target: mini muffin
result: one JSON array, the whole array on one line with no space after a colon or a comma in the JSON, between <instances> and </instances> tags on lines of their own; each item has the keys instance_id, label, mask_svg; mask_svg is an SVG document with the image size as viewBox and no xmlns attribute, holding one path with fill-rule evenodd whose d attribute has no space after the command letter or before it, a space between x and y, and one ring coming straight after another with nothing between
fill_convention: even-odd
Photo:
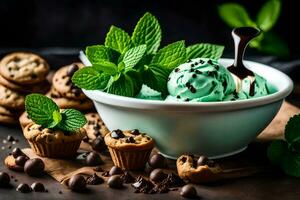
<instances>
[{"instance_id":1,"label":"mini muffin","mask_svg":"<svg viewBox=\"0 0 300 200\"><path fill-rule=\"evenodd\" d=\"M144 133L140 133L137 129L131 131L127 130L128 131L115 130L111 132L105 136L105 142L108 147L110 153L113 161L115 165L127 170L131 170L142 169L145 165L155 144L152 138Z\"/></svg>"},{"instance_id":2,"label":"mini muffin","mask_svg":"<svg viewBox=\"0 0 300 200\"><path fill-rule=\"evenodd\" d=\"M67 158L74 157L76 154L82 140L86 133L85 129L81 128L76 131L77 132L67 134L61 130L55 130L44 128L40 125L33 123L29 123L24 129L24 136L28 141L31 147L37 155L44 157L55 158Z\"/></svg>"}]
</instances>

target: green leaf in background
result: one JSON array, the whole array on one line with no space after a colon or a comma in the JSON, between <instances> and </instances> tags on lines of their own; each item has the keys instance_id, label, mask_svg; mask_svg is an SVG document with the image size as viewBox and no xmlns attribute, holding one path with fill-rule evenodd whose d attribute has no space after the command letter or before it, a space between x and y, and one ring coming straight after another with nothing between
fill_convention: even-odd
<instances>
[{"instance_id":1,"label":"green leaf in background","mask_svg":"<svg viewBox=\"0 0 300 200\"><path fill-rule=\"evenodd\" d=\"M167 84L169 73L169 71L162 67L154 64L151 65L146 67L145 72L144 70L143 76L144 84L145 84L152 89L156 90L156 91L160 92L164 95L168 94L167 93Z\"/></svg>"},{"instance_id":2,"label":"green leaf in background","mask_svg":"<svg viewBox=\"0 0 300 200\"><path fill-rule=\"evenodd\" d=\"M98 63L104 60L113 62L114 61L119 57L119 53L115 51L114 50L104 46L105 45L94 45L92 46L88 46L86 49L86 55L89 60L92 64L97 63Z\"/></svg>"},{"instance_id":3,"label":"green leaf in background","mask_svg":"<svg viewBox=\"0 0 300 200\"><path fill-rule=\"evenodd\" d=\"M153 64L161 66L170 71L171 71L175 68L180 64L184 63L187 60L186 55L186 50L184 41L179 41L168 45L161 49L157 52L152 59L151 64Z\"/></svg>"},{"instance_id":4,"label":"green leaf in background","mask_svg":"<svg viewBox=\"0 0 300 200\"><path fill-rule=\"evenodd\" d=\"M274 140L268 148L267 151L267 155L272 164L280 164L280 163L286 152L287 150L288 152L288 146L286 142L282 140Z\"/></svg>"},{"instance_id":5,"label":"green leaf in background","mask_svg":"<svg viewBox=\"0 0 300 200\"><path fill-rule=\"evenodd\" d=\"M300 177L300 154L298 153L288 151L283 157L281 163L281 167L285 173L291 176Z\"/></svg>"},{"instance_id":6,"label":"green leaf in background","mask_svg":"<svg viewBox=\"0 0 300 200\"><path fill-rule=\"evenodd\" d=\"M148 12L144 14L144 15L138 22L135 28L131 39L135 46L146 44L147 46L147 54L152 54L156 53L160 45L162 35L161 33L161 29L158 20L150 13Z\"/></svg>"},{"instance_id":7,"label":"green leaf in background","mask_svg":"<svg viewBox=\"0 0 300 200\"><path fill-rule=\"evenodd\" d=\"M77 86L84 89L91 90L101 90L105 88L110 78L110 75L103 73L100 72L96 69L92 67L85 67L75 72L72 78L72 82Z\"/></svg>"},{"instance_id":8,"label":"green leaf in background","mask_svg":"<svg viewBox=\"0 0 300 200\"><path fill-rule=\"evenodd\" d=\"M128 33L127 33L123 30L120 28L113 26L112 25L109 31L106 36L105 41L105 46L115 50L122 54L123 53L131 47L132 45L131 39Z\"/></svg>"},{"instance_id":9,"label":"green leaf in background","mask_svg":"<svg viewBox=\"0 0 300 200\"><path fill-rule=\"evenodd\" d=\"M136 95L137 91L135 91L135 80L134 80L129 76L125 74L122 73L120 74L114 78L114 81L113 81L108 85L107 92L113 94L130 97L132 97Z\"/></svg>"},{"instance_id":10,"label":"green leaf in background","mask_svg":"<svg viewBox=\"0 0 300 200\"><path fill-rule=\"evenodd\" d=\"M300 151L300 115L296 115L289 119L285 128L285 138L287 142L288 142L292 149L299 151Z\"/></svg>"},{"instance_id":11,"label":"green leaf in background","mask_svg":"<svg viewBox=\"0 0 300 200\"><path fill-rule=\"evenodd\" d=\"M61 121L57 126L59 129L70 132L73 132L79 129L85 125L87 121L85 117L80 111L73 109L66 109L61 112L62 117Z\"/></svg>"},{"instance_id":12,"label":"green leaf in background","mask_svg":"<svg viewBox=\"0 0 300 200\"><path fill-rule=\"evenodd\" d=\"M220 16L226 24L227 23L230 27L234 27L251 26L255 25L255 24L251 19L248 14L245 8L239 4L233 3L226 3L224 4L223 4L218 7L218 11Z\"/></svg>"},{"instance_id":13,"label":"green leaf in background","mask_svg":"<svg viewBox=\"0 0 300 200\"><path fill-rule=\"evenodd\" d=\"M39 94L31 94L26 96L25 103L25 108L31 120L32 120L36 123L45 126L43 127L47 127L54 121L53 118L53 114L55 111L59 111L59 107L53 102L53 100L43 95Z\"/></svg>"},{"instance_id":14,"label":"green leaf in background","mask_svg":"<svg viewBox=\"0 0 300 200\"><path fill-rule=\"evenodd\" d=\"M195 44L190 46L186 48L187 59L199 58L200 57L205 58L209 58L218 60L222 55L223 54L224 46L219 45L215 45L206 43L198 43L200 44Z\"/></svg>"},{"instance_id":15,"label":"green leaf in background","mask_svg":"<svg viewBox=\"0 0 300 200\"><path fill-rule=\"evenodd\" d=\"M269 0L264 4L258 13L256 22L259 28L263 30L264 31L269 31L275 24L280 14L281 6L281 2L278 0Z\"/></svg>"},{"instance_id":16,"label":"green leaf in background","mask_svg":"<svg viewBox=\"0 0 300 200\"><path fill-rule=\"evenodd\" d=\"M133 67L141 60L145 53L147 48L148 47L144 44L145 45L140 45L136 47L130 49L124 54L123 61L125 65L125 68L131 68Z\"/></svg>"},{"instance_id":17,"label":"green leaf in background","mask_svg":"<svg viewBox=\"0 0 300 200\"><path fill-rule=\"evenodd\" d=\"M92 67L97 70L105 73L106 74L111 75L115 75L117 73L118 69L117 65L113 63L108 61L102 60L101 62L93 64L93 66Z\"/></svg>"}]
</instances>

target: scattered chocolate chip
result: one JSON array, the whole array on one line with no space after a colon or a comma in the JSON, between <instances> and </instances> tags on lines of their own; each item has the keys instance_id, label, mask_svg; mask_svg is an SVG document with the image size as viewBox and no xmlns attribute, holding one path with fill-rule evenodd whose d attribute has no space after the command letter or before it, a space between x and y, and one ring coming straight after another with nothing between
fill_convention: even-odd
<instances>
[{"instance_id":1,"label":"scattered chocolate chip","mask_svg":"<svg viewBox=\"0 0 300 200\"><path fill-rule=\"evenodd\" d=\"M98 154L94 152L91 152L87 155L86 160L86 164L89 166L94 166L98 165L103 164L103 162L99 154Z\"/></svg>"},{"instance_id":2,"label":"scattered chocolate chip","mask_svg":"<svg viewBox=\"0 0 300 200\"><path fill-rule=\"evenodd\" d=\"M197 192L195 188L193 186L189 185L186 185L182 187L180 191L180 195L187 198L196 198L197 196Z\"/></svg>"},{"instance_id":3,"label":"scattered chocolate chip","mask_svg":"<svg viewBox=\"0 0 300 200\"><path fill-rule=\"evenodd\" d=\"M95 174L97 173L94 173L94 174L86 179L86 184L91 185L96 185L104 183L104 180L100 177Z\"/></svg>"},{"instance_id":4,"label":"scattered chocolate chip","mask_svg":"<svg viewBox=\"0 0 300 200\"><path fill-rule=\"evenodd\" d=\"M8 187L10 182L10 175L9 177L8 173L4 172L0 172L0 187Z\"/></svg>"},{"instance_id":5,"label":"scattered chocolate chip","mask_svg":"<svg viewBox=\"0 0 300 200\"><path fill-rule=\"evenodd\" d=\"M13 136L9 135L7 137L7 141L11 142L15 141L15 138Z\"/></svg>"},{"instance_id":6,"label":"scattered chocolate chip","mask_svg":"<svg viewBox=\"0 0 300 200\"><path fill-rule=\"evenodd\" d=\"M68 183L68 187L73 191L78 192L84 192L82 191L86 190L86 181L84 177L82 175L76 174L77 175L73 175L70 179Z\"/></svg>"},{"instance_id":7,"label":"scattered chocolate chip","mask_svg":"<svg viewBox=\"0 0 300 200\"><path fill-rule=\"evenodd\" d=\"M111 137L115 139L124 138L125 136L121 130L118 129L111 132Z\"/></svg>"},{"instance_id":8,"label":"scattered chocolate chip","mask_svg":"<svg viewBox=\"0 0 300 200\"><path fill-rule=\"evenodd\" d=\"M63 194L63 192L61 191L57 192L60 194Z\"/></svg>"},{"instance_id":9,"label":"scattered chocolate chip","mask_svg":"<svg viewBox=\"0 0 300 200\"><path fill-rule=\"evenodd\" d=\"M34 182L31 186L32 191L37 192L45 192L45 188L43 184L39 182Z\"/></svg>"},{"instance_id":10,"label":"scattered chocolate chip","mask_svg":"<svg viewBox=\"0 0 300 200\"><path fill-rule=\"evenodd\" d=\"M19 156L15 159L15 163L19 166L23 167L28 159L30 159L26 156Z\"/></svg>"},{"instance_id":11,"label":"scattered chocolate chip","mask_svg":"<svg viewBox=\"0 0 300 200\"><path fill-rule=\"evenodd\" d=\"M120 178L124 181L122 182L126 184L135 182L135 178L128 172L126 171L125 173L120 176Z\"/></svg>"},{"instance_id":12,"label":"scattered chocolate chip","mask_svg":"<svg viewBox=\"0 0 300 200\"><path fill-rule=\"evenodd\" d=\"M103 138L102 136L98 136L92 143L92 145L91 145L93 150L100 152L106 149L107 148Z\"/></svg>"},{"instance_id":13,"label":"scattered chocolate chip","mask_svg":"<svg viewBox=\"0 0 300 200\"><path fill-rule=\"evenodd\" d=\"M28 184L24 183L21 183L21 185L20 183L16 189L16 191L23 193L28 193L32 191Z\"/></svg>"},{"instance_id":14,"label":"scattered chocolate chip","mask_svg":"<svg viewBox=\"0 0 300 200\"><path fill-rule=\"evenodd\" d=\"M166 160L164 156L160 154L155 154L153 155L149 158L148 162L151 167L155 169L158 168L164 168L166 165Z\"/></svg>"},{"instance_id":15,"label":"scattered chocolate chip","mask_svg":"<svg viewBox=\"0 0 300 200\"><path fill-rule=\"evenodd\" d=\"M119 189L123 187L123 181L120 177L119 175L114 175L110 177L109 178L107 182L107 183L110 188L114 188Z\"/></svg>"},{"instance_id":16,"label":"scattered chocolate chip","mask_svg":"<svg viewBox=\"0 0 300 200\"><path fill-rule=\"evenodd\" d=\"M22 156L26 155L21 151L21 149L16 147L16 148L13 149L12 152L13 157L16 158L19 156L20 156L24 155Z\"/></svg>"},{"instance_id":17,"label":"scattered chocolate chip","mask_svg":"<svg viewBox=\"0 0 300 200\"><path fill-rule=\"evenodd\" d=\"M39 176L43 174L44 172L44 167L45 167L44 163L41 159L37 158L35 158L33 159L27 160L24 166L24 169L25 173L29 175L30 176Z\"/></svg>"},{"instance_id":18,"label":"scattered chocolate chip","mask_svg":"<svg viewBox=\"0 0 300 200\"><path fill-rule=\"evenodd\" d=\"M139 176L136 181L136 182L131 185L135 190L135 193L147 193L145 194L153 193L152 190L154 188L154 184L144 178L140 176Z\"/></svg>"},{"instance_id":19,"label":"scattered chocolate chip","mask_svg":"<svg viewBox=\"0 0 300 200\"><path fill-rule=\"evenodd\" d=\"M164 173L163 170L159 169L154 169L150 174L149 178L152 182L157 183L161 182L165 179L167 178L167 174Z\"/></svg>"},{"instance_id":20,"label":"scattered chocolate chip","mask_svg":"<svg viewBox=\"0 0 300 200\"><path fill-rule=\"evenodd\" d=\"M98 166L93 169L95 172L104 172L103 168L100 166Z\"/></svg>"},{"instance_id":21,"label":"scattered chocolate chip","mask_svg":"<svg viewBox=\"0 0 300 200\"><path fill-rule=\"evenodd\" d=\"M124 173L122 169L121 168L117 166L113 166L110 170L109 173L110 176L115 175L123 174Z\"/></svg>"},{"instance_id":22,"label":"scattered chocolate chip","mask_svg":"<svg viewBox=\"0 0 300 200\"><path fill-rule=\"evenodd\" d=\"M131 137L126 138L125 142L128 143L135 143L135 139L134 138L130 136Z\"/></svg>"},{"instance_id":23,"label":"scattered chocolate chip","mask_svg":"<svg viewBox=\"0 0 300 200\"><path fill-rule=\"evenodd\" d=\"M133 129L131 132L132 135L139 135L140 133L141 132L137 129Z\"/></svg>"},{"instance_id":24,"label":"scattered chocolate chip","mask_svg":"<svg viewBox=\"0 0 300 200\"><path fill-rule=\"evenodd\" d=\"M78 65L74 64L72 64L68 67L67 74L69 77L73 76L74 73L79 69Z\"/></svg>"}]
</instances>

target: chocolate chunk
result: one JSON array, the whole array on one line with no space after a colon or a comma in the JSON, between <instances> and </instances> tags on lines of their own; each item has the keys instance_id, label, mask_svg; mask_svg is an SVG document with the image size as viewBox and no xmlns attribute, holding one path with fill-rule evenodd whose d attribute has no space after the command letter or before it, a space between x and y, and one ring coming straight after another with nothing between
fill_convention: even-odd
<instances>
[{"instance_id":1,"label":"chocolate chunk","mask_svg":"<svg viewBox=\"0 0 300 200\"><path fill-rule=\"evenodd\" d=\"M166 183L162 182L160 183L155 185L155 186L152 190L153 193L168 193L166 192L170 191L168 185Z\"/></svg>"},{"instance_id":2,"label":"chocolate chunk","mask_svg":"<svg viewBox=\"0 0 300 200\"><path fill-rule=\"evenodd\" d=\"M190 87L192 85L188 82L184 85L186 85L186 87Z\"/></svg>"},{"instance_id":3,"label":"chocolate chunk","mask_svg":"<svg viewBox=\"0 0 300 200\"><path fill-rule=\"evenodd\" d=\"M177 95L176 98L179 99L181 98L180 95Z\"/></svg>"},{"instance_id":4,"label":"chocolate chunk","mask_svg":"<svg viewBox=\"0 0 300 200\"><path fill-rule=\"evenodd\" d=\"M164 168L166 165L166 160L164 156L160 154L154 154L153 157L152 155L148 161L149 165L153 168L155 169L158 168Z\"/></svg>"},{"instance_id":5,"label":"chocolate chunk","mask_svg":"<svg viewBox=\"0 0 300 200\"><path fill-rule=\"evenodd\" d=\"M107 183L110 188L114 188L119 189L123 187L123 181L120 177L119 175L114 175L110 177L109 178L107 182Z\"/></svg>"},{"instance_id":6,"label":"chocolate chunk","mask_svg":"<svg viewBox=\"0 0 300 200\"><path fill-rule=\"evenodd\" d=\"M94 166L98 165L103 164L103 162L99 154L98 154L94 152L91 152L87 155L86 160L86 164L89 166Z\"/></svg>"},{"instance_id":7,"label":"chocolate chunk","mask_svg":"<svg viewBox=\"0 0 300 200\"><path fill-rule=\"evenodd\" d=\"M135 182L135 178L128 172L127 171L122 175L119 177L123 180L124 184L125 182L126 184Z\"/></svg>"},{"instance_id":8,"label":"chocolate chunk","mask_svg":"<svg viewBox=\"0 0 300 200\"><path fill-rule=\"evenodd\" d=\"M207 62L208 64L213 65L212 59L211 61L210 58Z\"/></svg>"},{"instance_id":9,"label":"chocolate chunk","mask_svg":"<svg viewBox=\"0 0 300 200\"><path fill-rule=\"evenodd\" d=\"M196 89L192 86L191 85L189 89L192 93L196 93Z\"/></svg>"},{"instance_id":10,"label":"chocolate chunk","mask_svg":"<svg viewBox=\"0 0 300 200\"><path fill-rule=\"evenodd\" d=\"M106 149L107 148L105 144L105 142L102 136L98 136L92 143L92 149L96 151L100 152Z\"/></svg>"},{"instance_id":11,"label":"chocolate chunk","mask_svg":"<svg viewBox=\"0 0 300 200\"><path fill-rule=\"evenodd\" d=\"M11 142L15 141L14 137L10 135L7 136L7 141Z\"/></svg>"},{"instance_id":12,"label":"chocolate chunk","mask_svg":"<svg viewBox=\"0 0 300 200\"><path fill-rule=\"evenodd\" d=\"M16 189L16 191L23 193L28 193L32 191L28 184L22 183L21 184L20 183Z\"/></svg>"},{"instance_id":13,"label":"chocolate chunk","mask_svg":"<svg viewBox=\"0 0 300 200\"><path fill-rule=\"evenodd\" d=\"M0 172L0 187L8 187L10 182L10 176L5 172Z\"/></svg>"},{"instance_id":14,"label":"chocolate chunk","mask_svg":"<svg viewBox=\"0 0 300 200\"><path fill-rule=\"evenodd\" d=\"M152 182L157 183L161 182L165 179L167 178L167 174L164 173L163 170L159 169L154 169L150 174L149 178Z\"/></svg>"},{"instance_id":15,"label":"chocolate chunk","mask_svg":"<svg viewBox=\"0 0 300 200\"><path fill-rule=\"evenodd\" d=\"M125 142L128 143L135 143L135 139L134 138L130 136L131 137L126 138Z\"/></svg>"},{"instance_id":16,"label":"chocolate chunk","mask_svg":"<svg viewBox=\"0 0 300 200\"><path fill-rule=\"evenodd\" d=\"M139 176L136 181L136 182L131 185L135 190L135 193L147 193L145 194L153 193L152 189L154 188L154 184L144 178L140 176Z\"/></svg>"},{"instance_id":17,"label":"chocolate chunk","mask_svg":"<svg viewBox=\"0 0 300 200\"><path fill-rule=\"evenodd\" d=\"M41 159L37 158L35 158L33 159L27 160L24 166L24 169L25 173L29 175L30 176L39 176L43 174L44 172L44 167L45 167L44 163Z\"/></svg>"},{"instance_id":18,"label":"chocolate chunk","mask_svg":"<svg viewBox=\"0 0 300 200\"><path fill-rule=\"evenodd\" d=\"M192 67L194 67L196 65L192 63L191 66Z\"/></svg>"},{"instance_id":19,"label":"chocolate chunk","mask_svg":"<svg viewBox=\"0 0 300 200\"><path fill-rule=\"evenodd\" d=\"M104 180L100 177L95 174L97 173L94 173L94 174L86 179L86 184L91 185L96 185L104 183Z\"/></svg>"},{"instance_id":20,"label":"chocolate chunk","mask_svg":"<svg viewBox=\"0 0 300 200\"><path fill-rule=\"evenodd\" d=\"M197 76L197 74L193 74L192 77L192 78L196 78Z\"/></svg>"},{"instance_id":21,"label":"chocolate chunk","mask_svg":"<svg viewBox=\"0 0 300 200\"><path fill-rule=\"evenodd\" d=\"M82 175L76 174L77 175L73 175L70 179L68 183L68 187L73 191L78 192L82 192L86 190L86 181L84 177Z\"/></svg>"},{"instance_id":22,"label":"chocolate chunk","mask_svg":"<svg viewBox=\"0 0 300 200\"><path fill-rule=\"evenodd\" d=\"M201 64L204 64L204 61L203 60L199 60L200 65Z\"/></svg>"},{"instance_id":23,"label":"chocolate chunk","mask_svg":"<svg viewBox=\"0 0 300 200\"><path fill-rule=\"evenodd\" d=\"M19 156L20 156L24 155L22 156L26 155L21 151L21 149L16 147L16 148L13 149L12 152L13 157L16 158Z\"/></svg>"},{"instance_id":24,"label":"chocolate chunk","mask_svg":"<svg viewBox=\"0 0 300 200\"><path fill-rule=\"evenodd\" d=\"M140 133L138 129L133 129L131 132L132 135L139 135Z\"/></svg>"},{"instance_id":25,"label":"chocolate chunk","mask_svg":"<svg viewBox=\"0 0 300 200\"><path fill-rule=\"evenodd\" d=\"M113 166L110 170L109 173L110 176L115 175L123 174L124 173L122 169L121 168L117 166Z\"/></svg>"},{"instance_id":26,"label":"chocolate chunk","mask_svg":"<svg viewBox=\"0 0 300 200\"><path fill-rule=\"evenodd\" d=\"M118 139L126 137L125 136L121 130L118 129L111 132L111 137L115 139Z\"/></svg>"},{"instance_id":27,"label":"chocolate chunk","mask_svg":"<svg viewBox=\"0 0 300 200\"><path fill-rule=\"evenodd\" d=\"M179 187L184 185L185 183L179 176L173 173L169 174L168 174L167 178L163 181L167 186L172 188L173 187Z\"/></svg>"},{"instance_id":28,"label":"chocolate chunk","mask_svg":"<svg viewBox=\"0 0 300 200\"><path fill-rule=\"evenodd\" d=\"M34 182L31 186L32 191L37 192L46 192L46 190L43 184L39 182Z\"/></svg>"},{"instance_id":29,"label":"chocolate chunk","mask_svg":"<svg viewBox=\"0 0 300 200\"><path fill-rule=\"evenodd\" d=\"M180 191L180 195L187 198L196 198L197 196L197 192L195 188L193 186L189 185L186 185L182 187Z\"/></svg>"},{"instance_id":30,"label":"chocolate chunk","mask_svg":"<svg viewBox=\"0 0 300 200\"><path fill-rule=\"evenodd\" d=\"M15 163L19 166L23 167L28 159L30 159L26 156L19 156L15 159Z\"/></svg>"},{"instance_id":31,"label":"chocolate chunk","mask_svg":"<svg viewBox=\"0 0 300 200\"><path fill-rule=\"evenodd\" d=\"M69 66L67 70L67 76L72 77L75 72L79 69L78 65L74 64L73 64Z\"/></svg>"}]
</instances>

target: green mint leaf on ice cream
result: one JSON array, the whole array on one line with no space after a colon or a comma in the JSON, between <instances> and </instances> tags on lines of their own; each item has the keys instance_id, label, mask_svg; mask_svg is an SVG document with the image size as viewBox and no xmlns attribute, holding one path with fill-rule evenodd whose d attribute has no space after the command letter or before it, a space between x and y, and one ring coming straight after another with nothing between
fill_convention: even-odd
<instances>
[{"instance_id":1,"label":"green mint leaf on ice cream","mask_svg":"<svg viewBox=\"0 0 300 200\"><path fill-rule=\"evenodd\" d=\"M59 129L64 131L73 132L77 130L82 127L86 123L86 119L84 115L79 111L72 109L66 109L60 112L60 110L53 100L45 96L38 94L31 94L26 96L25 103L25 109L28 114L29 118L37 124L41 125L45 128Z\"/></svg>"},{"instance_id":2,"label":"green mint leaf on ice cream","mask_svg":"<svg viewBox=\"0 0 300 200\"><path fill-rule=\"evenodd\" d=\"M147 47L146 45L140 45L136 47L130 49L124 54L123 61L125 65L125 68L131 68L135 66L142 58L144 55L146 51Z\"/></svg>"}]
</instances>

